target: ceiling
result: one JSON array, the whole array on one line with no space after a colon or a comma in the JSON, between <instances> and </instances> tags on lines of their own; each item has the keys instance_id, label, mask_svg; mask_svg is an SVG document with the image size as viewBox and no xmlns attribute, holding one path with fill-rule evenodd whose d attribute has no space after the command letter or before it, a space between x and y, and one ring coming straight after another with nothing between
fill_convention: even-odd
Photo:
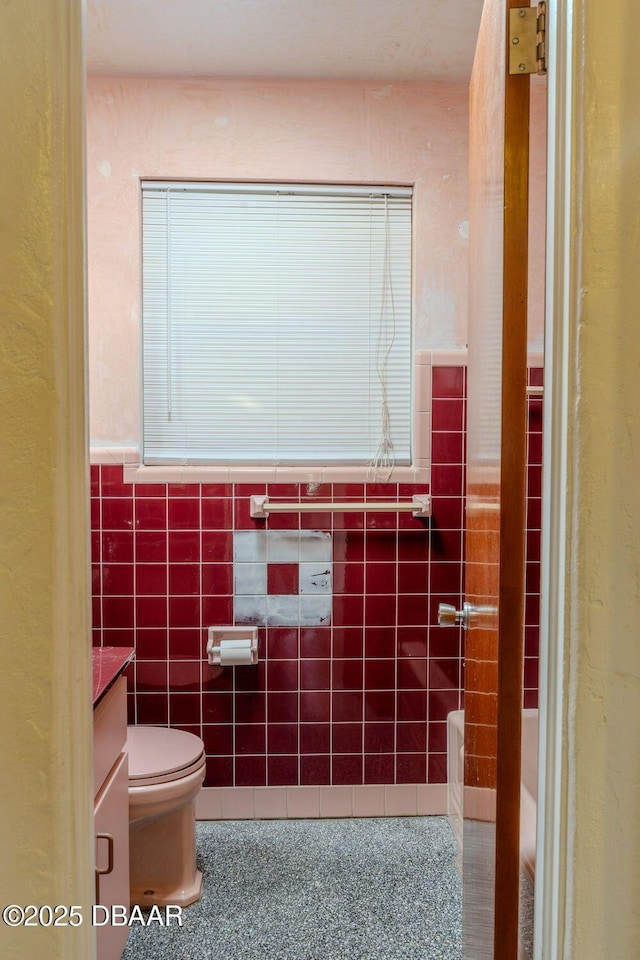
<instances>
[{"instance_id":1,"label":"ceiling","mask_svg":"<svg viewBox=\"0 0 640 960\"><path fill-rule=\"evenodd\" d=\"M410 81L430 80L460 82L469 79L483 0L88 0L86 16L88 72L100 74L286 78Z\"/></svg>"}]
</instances>

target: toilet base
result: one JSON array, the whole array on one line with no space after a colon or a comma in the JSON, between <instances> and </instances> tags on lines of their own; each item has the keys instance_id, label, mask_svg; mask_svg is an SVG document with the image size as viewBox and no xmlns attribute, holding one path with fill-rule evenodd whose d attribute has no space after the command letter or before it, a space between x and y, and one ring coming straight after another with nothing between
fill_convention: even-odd
<instances>
[{"instance_id":1,"label":"toilet base","mask_svg":"<svg viewBox=\"0 0 640 960\"><path fill-rule=\"evenodd\" d=\"M183 885L172 891L163 891L157 894L149 889L143 890L130 889L130 906L138 905L143 908L172 905L185 907L201 899L202 877L201 871L196 870L192 883Z\"/></svg>"},{"instance_id":2,"label":"toilet base","mask_svg":"<svg viewBox=\"0 0 640 960\"><path fill-rule=\"evenodd\" d=\"M144 907L172 905L187 906L201 898L202 874L196 867L194 800L203 778L203 771L199 771L193 778L197 784L185 794L179 807L166 810L163 804L147 800L146 792L138 793L130 788L129 794L130 806L129 842L130 852L130 904Z\"/></svg>"}]
</instances>

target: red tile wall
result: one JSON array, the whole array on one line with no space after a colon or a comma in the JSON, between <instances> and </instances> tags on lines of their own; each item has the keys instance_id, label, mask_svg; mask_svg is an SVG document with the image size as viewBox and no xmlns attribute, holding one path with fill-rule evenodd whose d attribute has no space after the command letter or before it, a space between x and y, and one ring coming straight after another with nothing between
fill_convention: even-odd
<instances>
[{"instance_id":1,"label":"red tile wall","mask_svg":"<svg viewBox=\"0 0 640 960\"><path fill-rule=\"evenodd\" d=\"M541 395L528 397L527 476L527 521L525 625L524 703L524 707L538 707L538 665L540 621L540 580L541 524L542 462L542 424L543 402ZM533 387L543 387L543 369L533 368L528 371L528 384Z\"/></svg>"},{"instance_id":2,"label":"red tile wall","mask_svg":"<svg viewBox=\"0 0 640 960\"><path fill-rule=\"evenodd\" d=\"M437 626L437 604L462 602L465 410L465 369L446 367L433 369L432 519L424 522L405 514L290 514L255 522L248 514L251 494L305 499L305 486L230 484L124 484L121 466L91 467L93 639L95 645L136 646L136 660L129 668L129 722L171 725L201 735L206 745L208 786L443 782L446 778L446 715L462 705L462 630ZM256 666L215 668L206 664L206 626L233 623L233 529L298 527L331 531L333 542L333 622L327 627L266 627L259 630L259 662ZM541 442L540 400L530 400L526 661L526 706L535 705L537 694ZM426 488L401 484L325 484L313 495L319 499L405 498ZM297 570L268 570L269 592L294 592Z\"/></svg>"}]
</instances>

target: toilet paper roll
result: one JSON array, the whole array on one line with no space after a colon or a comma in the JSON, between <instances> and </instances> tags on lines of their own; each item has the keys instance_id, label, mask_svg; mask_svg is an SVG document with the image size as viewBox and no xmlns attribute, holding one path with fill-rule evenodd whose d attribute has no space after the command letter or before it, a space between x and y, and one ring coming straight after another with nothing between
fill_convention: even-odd
<instances>
[{"instance_id":1,"label":"toilet paper roll","mask_svg":"<svg viewBox=\"0 0 640 960\"><path fill-rule=\"evenodd\" d=\"M252 649L250 640L242 641L225 641L220 642L220 648L219 661L221 666L230 665L241 665L253 663L254 653Z\"/></svg>"}]
</instances>

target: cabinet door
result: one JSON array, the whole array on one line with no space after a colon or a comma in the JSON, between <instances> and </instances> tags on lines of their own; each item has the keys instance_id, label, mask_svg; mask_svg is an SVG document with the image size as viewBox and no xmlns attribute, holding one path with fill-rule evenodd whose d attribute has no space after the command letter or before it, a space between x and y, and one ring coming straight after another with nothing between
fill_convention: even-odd
<instances>
[{"instance_id":1,"label":"cabinet door","mask_svg":"<svg viewBox=\"0 0 640 960\"><path fill-rule=\"evenodd\" d=\"M116 904L129 908L129 826L128 803L128 767L126 754L121 754L96 798L95 812L96 860L96 902L106 907ZM128 925L116 926L105 924L97 927L97 960L120 960L128 934ZM104 911L97 910L98 923L104 920Z\"/></svg>"}]
</instances>

